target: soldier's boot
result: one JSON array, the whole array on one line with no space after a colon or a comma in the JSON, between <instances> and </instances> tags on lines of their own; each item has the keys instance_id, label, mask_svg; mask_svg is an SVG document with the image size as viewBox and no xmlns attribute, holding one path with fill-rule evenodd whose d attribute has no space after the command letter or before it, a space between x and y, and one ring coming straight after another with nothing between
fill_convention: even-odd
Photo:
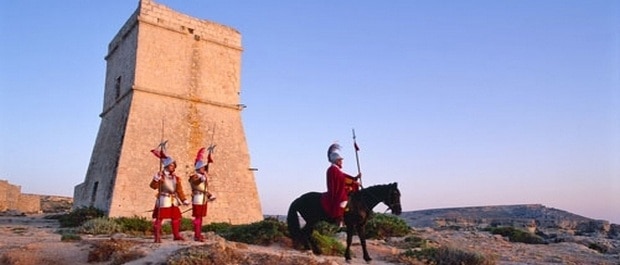
<instances>
[{"instance_id":1,"label":"soldier's boot","mask_svg":"<svg viewBox=\"0 0 620 265\"><path fill-rule=\"evenodd\" d=\"M185 239L181 236L180 231L180 229L181 219L173 219L171 222L172 231L173 235L173 240L178 241L184 241Z\"/></svg>"},{"instance_id":2,"label":"soldier's boot","mask_svg":"<svg viewBox=\"0 0 620 265\"><path fill-rule=\"evenodd\" d=\"M155 219L153 222L153 229L154 239L154 243L161 243L161 219Z\"/></svg>"},{"instance_id":3,"label":"soldier's boot","mask_svg":"<svg viewBox=\"0 0 620 265\"><path fill-rule=\"evenodd\" d=\"M204 238L201 233L202 225L202 218L200 217L195 217L193 221L194 229L194 240L200 242L204 242Z\"/></svg>"}]
</instances>

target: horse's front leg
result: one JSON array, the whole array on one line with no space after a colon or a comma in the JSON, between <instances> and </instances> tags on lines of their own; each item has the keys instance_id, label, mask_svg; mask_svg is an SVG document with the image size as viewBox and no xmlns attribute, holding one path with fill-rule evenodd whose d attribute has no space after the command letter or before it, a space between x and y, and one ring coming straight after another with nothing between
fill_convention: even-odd
<instances>
[{"instance_id":1,"label":"horse's front leg","mask_svg":"<svg viewBox=\"0 0 620 265\"><path fill-rule=\"evenodd\" d=\"M357 231L361 246L362 246L363 253L363 257L366 262L370 262L372 259L369 255L368 251L367 250L365 235L365 226L361 225L358 225L357 227Z\"/></svg>"},{"instance_id":2,"label":"horse's front leg","mask_svg":"<svg viewBox=\"0 0 620 265\"><path fill-rule=\"evenodd\" d=\"M351 243L352 245L352 240L354 232L354 228L351 226L347 226L346 228L347 234L347 238L346 240L347 244L345 252L345 259L348 263L351 259L350 250Z\"/></svg>"}]
</instances>

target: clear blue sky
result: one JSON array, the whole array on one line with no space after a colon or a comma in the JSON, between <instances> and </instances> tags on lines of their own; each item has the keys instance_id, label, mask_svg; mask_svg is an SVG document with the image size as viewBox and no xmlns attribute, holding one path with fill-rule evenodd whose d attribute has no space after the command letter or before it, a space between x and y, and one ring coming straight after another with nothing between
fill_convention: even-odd
<instances>
[{"instance_id":1,"label":"clear blue sky","mask_svg":"<svg viewBox=\"0 0 620 265\"><path fill-rule=\"evenodd\" d=\"M398 181L405 211L435 208L488 205L536 203L620 224L620 1L389 1L196 1L164 0L156 1L181 12L234 27L242 33L244 51L242 57L242 102L248 106L243 113L246 133L262 206L264 214L285 214L290 201L306 191L325 191L326 149L335 140L344 146L345 172L357 173L350 129L357 131L364 186ZM99 126L102 107L107 45L137 6L138 1L48 1L22 0L0 2L0 178L22 186L22 192L73 196L73 187L83 181Z\"/></svg>"}]
</instances>

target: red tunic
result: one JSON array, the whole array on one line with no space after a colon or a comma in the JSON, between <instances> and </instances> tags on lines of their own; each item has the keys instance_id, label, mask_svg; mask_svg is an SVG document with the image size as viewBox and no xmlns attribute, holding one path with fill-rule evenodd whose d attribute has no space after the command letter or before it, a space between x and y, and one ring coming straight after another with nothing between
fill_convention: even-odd
<instances>
[{"instance_id":1,"label":"red tunic","mask_svg":"<svg viewBox=\"0 0 620 265\"><path fill-rule=\"evenodd\" d=\"M336 165L332 164L328 169L326 173L327 179L327 192L323 193L321 197L321 203L328 216L332 218L338 218L342 217L344 213L344 209L340 207L340 203L348 200L348 187L349 183L353 182L354 178L342 172L340 168Z\"/></svg>"}]
</instances>

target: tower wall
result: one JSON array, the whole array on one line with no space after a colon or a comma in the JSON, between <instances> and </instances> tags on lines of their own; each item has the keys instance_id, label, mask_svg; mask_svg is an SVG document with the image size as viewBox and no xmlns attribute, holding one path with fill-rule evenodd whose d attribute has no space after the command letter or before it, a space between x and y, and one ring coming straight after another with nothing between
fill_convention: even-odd
<instances>
[{"instance_id":1,"label":"tower wall","mask_svg":"<svg viewBox=\"0 0 620 265\"><path fill-rule=\"evenodd\" d=\"M176 173L181 179L185 194L190 198L191 191L187 178L194 172L193 163L198 149L212 143L217 145L213 155L214 163L210 166L209 189L219 198L210 204L206 222L246 223L261 220L262 213L253 173L250 169L250 159L241 116L240 92L241 36L236 30L219 24L190 17L150 1L141 1L140 5L109 45L102 120L85 181L75 188L75 206L93 206L106 210L109 216L149 216L154 204L156 192L147 186L154 175L159 169L159 160L149 152L163 139L168 140L167 153L177 161ZM191 210L183 215L190 217Z\"/></svg>"}]
</instances>

